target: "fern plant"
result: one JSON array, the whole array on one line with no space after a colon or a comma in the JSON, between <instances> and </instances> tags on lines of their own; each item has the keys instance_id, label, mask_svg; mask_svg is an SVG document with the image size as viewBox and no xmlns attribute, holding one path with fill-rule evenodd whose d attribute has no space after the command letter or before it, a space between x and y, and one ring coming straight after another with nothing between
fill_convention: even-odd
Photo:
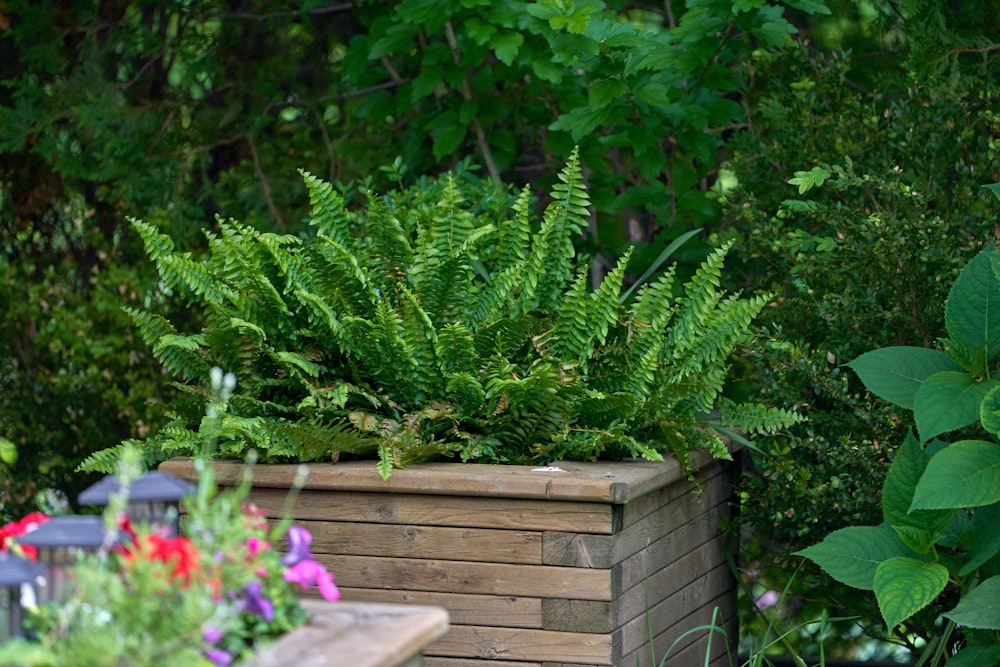
<instances>
[{"instance_id":1,"label":"fern plant","mask_svg":"<svg viewBox=\"0 0 1000 667\"><path fill-rule=\"evenodd\" d=\"M237 375L239 385L227 411L214 421L220 456L241 457L252 447L264 461L331 460L343 455L377 457L380 474L415 461L444 457L492 463L542 463L561 458L581 460L627 457L658 459L671 452L686 462L689 450L705 446L720 458L729 456L719 436L705 426L704 415L715 410L724 421L750 432L779 428L800 419L793 411L730 403L721 396L730 353L747 339L750 321L768 302L767 294L743 298L719 288L727 245L712 253L682 290L669 270L626 299L622 289L628 252L595 290L590 289L587 262L578 257L572 241L587 224L589 201L574 151L537 226L532 219L530 191L510 197L508 215L496 215L497 204L467 203L455 176L383 197L369 195L365 211L348 211L342 192L303 171L310 195L312 233L304 238L260 232L230 219L208 233L208 255L203 260L176 249L172 241L147 222L131 221L168 289L184 295L204 313L201 331L185 333L154 312L129 311L137 327L164 367L189 394L204 395L198 381L217 365ZM141 444L150 462L194 450L201 426L178 411L174 423ZM85 467L104 470L116 455L107 450L86 461Z\"/></svg>"}]
</instances>

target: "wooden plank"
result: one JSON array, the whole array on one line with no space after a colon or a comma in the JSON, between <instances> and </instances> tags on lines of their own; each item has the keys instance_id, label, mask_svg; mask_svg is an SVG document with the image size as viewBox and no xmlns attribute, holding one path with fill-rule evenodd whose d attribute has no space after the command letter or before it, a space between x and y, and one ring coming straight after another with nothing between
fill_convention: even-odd
<instances>
[{"instance_id":1,"label":"wooden plank","mask_svg":"<svg viewBox=\"0 0 1000 667\"><path fill-rule=\"evenodd\" d=\"M447 608L451 625L480 625L517 628L529 628L542 629L542 599L507 595L482 595L403 590L392 590L338 586L345 601L409 604Z\"/></svg>"},{"instance_id":2,"label":"wooden plank","mask_svg":"<svg viewBox=\"0 0 1000 667\"><path fill-rule=\"evenodd\" d=\"M516 563L542 565L542 532L534 531L441 527L415 525L381 524L367 524L306 520L295 520L296 524L310 531L313 537L312 552L348 555L370 555L421 558L454 558L458 553L464 561Z\"/></svg>"},{"instance_id":3,"label":"wooden plank","mask_svg":"<svg viewBox=\"0 0 1000 667\"><path fill-rule=\"evenodd\" d=\"M723 548L718 541L704 543L690 551L679 554L677 558L642 578L633 586L617 595L614 603L580 600L542 599L542 628L553 630L579 630L589 632L611 632L637 617L644 614L648 608L680 590L703 573L726 563Z\"/></svg>"},{"instance_id":4,"label":"wooden plank","mask_svg":"<svg viewBox=\"0 0 1000 667\"><path fill-rule=\"evenodd\" d=\"M691 518L700 518L710 511L716 512L713 516L722 517L717 505L706 505L709 498L721 495L728 503L729 495L729 481L727 475L716 475L703 483L704 494L702 500L690 493L674 498L640 522L633 523L614 535L597 535L574 532L545 531L542 541L542 562L546 564L575 567L609 568L648 547L662 536L673 534L679 529L684 530Z\"/></svg>"},{"instance_id":5,"label":"wooden plank","mask_svg":"<svg viewBox=\"0 0 1000 667\"><path fill-rule=\"evenodd\" d=\"M554 632L539 630L490 628L475 626L452 626L447 635L425 648L425 656L490 660L525 661L574 663L584 665L618 665L612 661L611 636L604 634Z\"/></svg>"},{"instance_id":6,"label":"wooden plank","mask_svg":"<svg viewBox=\"0 0 1000 667\"><path fill-rule=\"evenodd\" d=\"M678 461L672 458L662 462L640 461L584 463L574 462L556 462L546 466L517 466L486 464L424 463L393 471L389 479L384 481L378 475L373 461L354 461L335 464L319 463L308 464L309 474L304 486L308 489L329 489L441 495L478 495L495 497L604 502L622 504L687 477ZM301 467L295 464L270 464L253 467L253 484L255 488L292 488ZM244 463L218 460L215 464L219 484L232 485L243 478ZM179 457L160 464L159 469L185 479L196 479L192 461L186 457ZM702 451L690 455L692 465L696 470L714 460Z\"/></svg>"},{"instance_id":7,"label":"wooden plank","mask_svg":"<svg viewBox=\"0 0 1000 667\"><path fill-rule=\"evenodd\" d=\"M433 559L412 559L318 554L316 558L335 574L337 585L356 588L374 588L445 592L459 591L463 593L553 598L569 598L611 601L610 571L509 564L479 563Z\"/></svg>"},{"instance_id":8,"label":"wooden plank","mask_svg":"<svg viewBox=\"0 0 1000 667\"><path fill-rule=\"evenodd\" d=\"M248 499L269 517L280 518L289 513L297 519L382 524L396 524L542 531L547 530L574 532L612 533L614 506L595 502L539 501L489 497L485 498L382 493L301 491L290 513L285 505L286 491L278 489L254 488Z\"/></svg>"},{"instance_id":9,"label":"wooden plank","mask_svg":"<svg viewBox=\"0 0 1000 667\"><path fill-rule=\"evenodd\" d=\"M338 665L350 665L354 667L397 667L405 664L415 656L434 638L444 635L448 628L447 614L443 609L396 605L378 605L355 603L329 603L305 600L302 605L313 616L309 623L282 637L254 657L247 667L334 667Z\"/></svg>"},{"instance_id":10,"label":"wooden plank","mask_svg":"<svg viewBox=\"0 0 1000 667\"><path fill-rule=\"evenodd\" d=\"M676 641L674 655L679 657L689 650L701 659L700 665L704 665L704 658L711 645L710 656L714 657L725 651L730 641L734 656L738 647L738 619L736 609L736 601L730 596L724 594L712 600L710 600L673 626L663 631L659 636L664 651ZM725 635L715 631L710 634L707 629L694 631L697 627L712 625L714 617L714 623L725 631ZM658 639L654 636L654 646Z\"/></svg>"},{"instance_id":11,"label":"wooden plank","mask_svg":"<svg viewBox=\"0 0 1000 667\"><path fill-rule=\"evenodd\" d=\"M616 564L646 548L663 537L671 534L694 519L702 516L711 510L717 510L720 495L724 503L728 503L730 496L730 483L727 475L716 475L703 483L704 495L700 498L694 493L683 494L644 518L621 531L616 537L613 557ZM710 497L715 500L709 502Z\"/></svg>"},{"instance_id":12,"label":"wooden plank","mask_svg":"<svg viewBox=\"0 0 1000 667\"><path fill-rule=\"evenodd\" d=\"M645 645L649 638L650 626L654 636L677 623L702 605L703 601L734 593L732 585L732 575L727 563L690 582L680 590L652 605L640 615L625 624L616 634L619 639L620 652L617 656L626 655ZM652 600L659 597L651 595Z\"/></svg>"},{"instance_id":13,"label":"wooden plank","mask_svg":"<svg viewBox=\"0 0 1000 667\"><path fill-rule=\"evenodd\" d=\"M537 662L486 660L472 660L465 658L460 659L440 657L427 657L425 660L425 667L546 667L542 663Z\"/></svg>"},{"instance_id":14,"label":"wooden plank","mask_svg":"<svg viewBox=\"0 0 1000 667\"><path fill-rule=\"evenodd\" d=\"M614 606L612 602L572 599L562 599L546 598L541 601L541 627L546 630L563 631L574 631L596 633L610 633L618 626L614 613Z\"/></svg>"},{"instance_id":15,"label":"wooden plank","mask_svg":"<svg viewBox=\"0 0 1000 667\"><path fill-rule=\"evenodd\" d=\"M723 497L730 497L733 481L724 462L715 461L698 470L695 476L695 482L691 482L685 478L673 484L661 487L626 504L623 509L622 524L623 528L644 520L649 515L659 511L664 506L685 495L691 495L709 504L714 504ZM726 484L706 487L706 483L720 475L726 475Z\"/></svg>"},{"instance_id":16,"label":"wooden plank","mask_svg":"<svg viewBox=\"0 0 1000 667\"><path fill-rule=\"evenodd\" d=\"M724 579L727 572L731 578L729 565L722 550L717 543L706 543L693 552L686 554L676 562L650 576L648 580L636 586L617 598L612 617L613 627L621 627L639 618L645 618L648 610L666 599L676 595L688 586L696 585L709 573L715 573ZM543 628L546 620L543 615Z\"/></svg>"},{"instance_id":17,"label":"wooden plank","mask_svg":"<svg viewBox=\"0 0 1000 667\"><path fill-rule=\"evenodd\" d=\"M721 518L729 514L728 504L724 503L716 506L676 529L665 534L647 547L635 553L614 567L612 577L614 590L623 591L643 584L650 578L707 543L714 544L720 561L724 561L724 553L727 537L720 530L718 523Z\"/></svg>"},{"instance_id":18,"label":"wooden plank","mask_svg":"<svg viewBox=\"0 0 1000 667\"><path fill-rule=\"evenodd\" d=\"M622 665L637 665L641 667L660 667L660 660L667 656L666 665L684 667L705 667L705 655L708 648L708 632L699 632L680 639L684 632L699 625L708 625L712 618L712 610L723 605L730 605L733 611L720 624L725 630L725 636L713 632L711 651L709 655L711 667L732 667L733 662L727 654L727 648L731 651L734 662L738 640L738 619L735 608L735 603L730 604L731 596L724 595L708 602L690 616L698 622L687 622L682 619L683 627L674 626L653 637L653 652L647 645L622 658ZM675 646L668 656L667 650ZM657 661L651 660L654 654Z\"/></svg>"}]
</instances>

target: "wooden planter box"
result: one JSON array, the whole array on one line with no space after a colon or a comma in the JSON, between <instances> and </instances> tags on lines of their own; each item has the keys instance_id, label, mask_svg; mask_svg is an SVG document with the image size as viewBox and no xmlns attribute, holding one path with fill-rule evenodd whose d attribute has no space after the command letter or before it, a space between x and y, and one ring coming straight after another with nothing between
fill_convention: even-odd
<instances>
[{"instance_id":1,"label":"wooden planter box","mask_svg":"<svg viewBox=\"0 0 1000 667\"><path fill-rule=\"evenodd\" d=\"M736 589L718 522L730 516L733 464L695 455L697 485L690 483L678 462L556 463L549 468L448 463L421 464L393 472L389 481L379 479L373 461L313 465L291 511L296 522L314 533L313 553L333 572L345 600L439 606L448 610L450 630L425 650L427 667L500 667L653 666L684 632L711 622L715 609L732 642L736 637ZM259 465L254 470L251 500L273 517L281 517L298 465ZM703 665L710 639L706 631L684 635L666 661L672 667ZM193 480L193 467L187 458L162 463L160 470ZM712 665L728 665L726 640L717 633L711 636ZM239 480L243 465L221 461L216 465L221 484Z\"/></svg>"},{"instance_id":2,"label":"wooden planter box","mask_svg":"<svg viewBox=\"0 0 1000 667\"><path fill-rule=\"evenodd\" d=\"M424 665L423 650L430 642L444 635L448 626L447 614L443 609L421 606L304 600L303 605L313 615L309 623L285 635L255 657L246 667L407 667L420 667Z\"/></svg>"}]
</instances>

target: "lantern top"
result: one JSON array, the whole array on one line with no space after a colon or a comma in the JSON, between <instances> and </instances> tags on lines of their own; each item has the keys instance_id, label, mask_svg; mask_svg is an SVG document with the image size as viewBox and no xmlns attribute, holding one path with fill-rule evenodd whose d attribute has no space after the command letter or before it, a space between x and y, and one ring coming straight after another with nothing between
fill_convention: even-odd
<instances>
[{"instance_id":1,"label":"lantern top","mask_svg":"<svg viewBox=\"0 0 1000 667\"><path fill-rule=\"evenodd\" d=\"M179 501L195 488L193 484L168 473L154 472L149 472L135 480L129 485L127 493L129 502L156 502ZM107 505L110 495L120 492L119 479L113 475L108 475L82 492L78 498L79 502L84 505Z\"/></svg>"},{"instance_id":2,"label":"lantern top","mask_svg":"<svg viewBox=\"0 0 1000 667\"><path fill-rule=\"evenodd\" d=\"M34 530L15 539L17 543L46 548L59 547L78 547L95 549L103 545L108 534L105 528L103 518L99 516L64 515L52 517L47 521ZM116 536L115 542L119 541Z\"/></svg>"},{"instance_id":3,"label":"lantern top","mask_svg":"<svg viewBox=\"0 0 1000 667\"><path fill-rule=\"evenodd\" d=\"M0 552L0 586L14 586L34 580L38 576L43 572L43 567L9 552Z\"/></svg>"}]
</instances>

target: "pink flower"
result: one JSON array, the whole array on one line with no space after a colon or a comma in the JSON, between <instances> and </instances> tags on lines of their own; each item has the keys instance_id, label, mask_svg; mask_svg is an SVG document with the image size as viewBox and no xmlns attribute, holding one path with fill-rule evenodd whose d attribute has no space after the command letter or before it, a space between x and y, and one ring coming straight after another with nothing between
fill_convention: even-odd
<instances>
[{"instance_id":1,"label":"pink flower","mask_svg":"<svg viewBox=\"0 0 1000 667\"><path fill-rule=\"evenodd\" d=\"M270 549L270 546L267 542L256 537L249 537L246 544L252 558L262 551Z\"/></svg>"},{"instance_id":2,"label":"pink flower","mask_svg":"<svg viewBox=\"0 0 1000 667\"><path fill-rule=\"evenodd\" d=\"M331 601L339 599L340 593L334 582L332 574L328 572L323 565L314 560L302 560L286 570L283 576L286 581L299 584L301 588L307 589L315 585L324 599Z\"/></svg>"}]
</instances>

